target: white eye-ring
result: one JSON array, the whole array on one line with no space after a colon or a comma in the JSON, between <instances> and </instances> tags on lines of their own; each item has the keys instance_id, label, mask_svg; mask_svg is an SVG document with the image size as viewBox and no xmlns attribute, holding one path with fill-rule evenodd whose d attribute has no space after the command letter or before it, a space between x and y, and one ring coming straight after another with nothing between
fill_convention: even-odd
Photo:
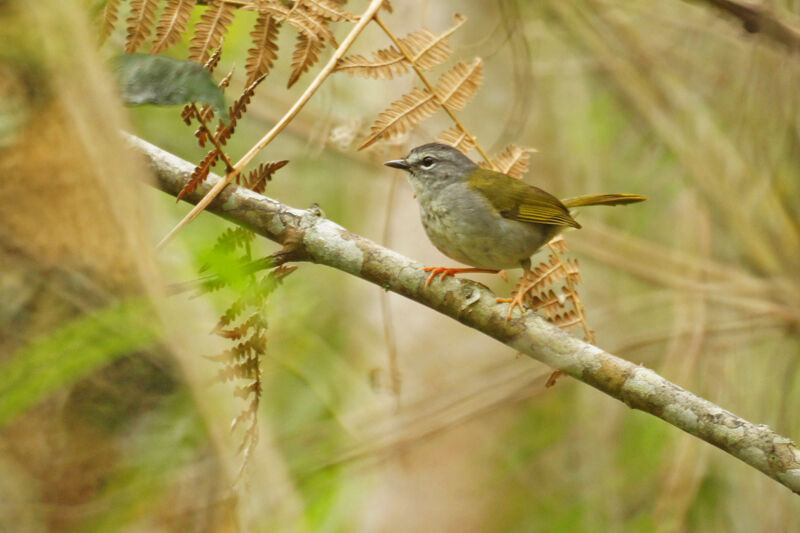
<instances>
[{"instance_id":1,"label":"white eye-ring","mask_svg":"<svg viewBox=\"0 0 800 533\"><path fill-rule=\"evenodd\" d=\"M435 161L434 158L430 157L431 156L427 156L422 159L422 167L425 168L430 168L434 165Z\"/></svg>"}]
</instances>

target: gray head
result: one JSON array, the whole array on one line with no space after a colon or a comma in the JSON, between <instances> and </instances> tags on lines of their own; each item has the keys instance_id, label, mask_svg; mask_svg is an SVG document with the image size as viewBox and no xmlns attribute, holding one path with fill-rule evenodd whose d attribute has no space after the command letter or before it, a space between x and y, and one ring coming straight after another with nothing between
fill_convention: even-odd
<instances>
[{"instance_id":1,"label":"gray head","mask_svg":"<svg viewBox=\"0 0 800 533\"><path fill-rule=\"evenodd\" d=\"M454 147L440 143L430 143L413 148L405 159L387 161L384 165L408 171L413 185L415 180L422 182L427 186L441 185L466 178L475 169L479 167L465 155Z\"/></svg>"}]
</instances>

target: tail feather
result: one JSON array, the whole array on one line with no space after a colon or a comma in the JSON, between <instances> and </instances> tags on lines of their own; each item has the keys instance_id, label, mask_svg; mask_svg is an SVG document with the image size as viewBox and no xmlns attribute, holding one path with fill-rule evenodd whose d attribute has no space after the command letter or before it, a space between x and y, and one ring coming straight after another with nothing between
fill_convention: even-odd
<instances>
[{"instance_id":1,"label":"tail feather","mask_svg":"<svg viewBox=\"0 0 800 533\"><path fill-rule=\"evenodd\" d=\"M636 194L618 193L607 194L587 195L569 198L561 200L564 205L569 208L584 206L601 205L606 205L611 206L618 205L622 205L640 202L646 200L645 196Z\"/></svg>"}]
</instances>

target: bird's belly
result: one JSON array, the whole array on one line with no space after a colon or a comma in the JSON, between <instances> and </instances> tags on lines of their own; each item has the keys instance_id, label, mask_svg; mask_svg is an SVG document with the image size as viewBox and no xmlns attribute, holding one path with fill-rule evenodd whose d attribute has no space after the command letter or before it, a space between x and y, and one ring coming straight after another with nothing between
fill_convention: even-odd
<instances>
[{"instance_id":1,"label":"bird's belly","mask_svg":"<svg viewBox=\"0 0 800 533\"><path fill-rule=\"evenodd\" d=\"M518 267L522 261L526 260L557 233L562 228L558 226L524 223L494 215L486 209L439 210L435 209L422 209L422 223L429 238L439 251L451 258L474 267L490 269L502 269Z\"/></svg>"}]
</instances>

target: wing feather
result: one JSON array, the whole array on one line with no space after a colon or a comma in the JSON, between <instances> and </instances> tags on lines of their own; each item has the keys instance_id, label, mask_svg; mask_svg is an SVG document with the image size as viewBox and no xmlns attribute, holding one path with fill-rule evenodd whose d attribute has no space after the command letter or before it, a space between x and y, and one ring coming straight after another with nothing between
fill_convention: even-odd
<instances>
[{"instance_id":1,"label":"wing feather","mask_svg":"<svg viewBox=\"0 0 800 533\"><path fill-rule=\"evenodd\" d=\"M502 217L518 221L552 225L560 225L581 228L580 224L572 218L567 207L557 198L541 189L510 177L501 173L484 169L476 169L470 180L470 187L484 195Z\"/></svg>"}]
</instances>

